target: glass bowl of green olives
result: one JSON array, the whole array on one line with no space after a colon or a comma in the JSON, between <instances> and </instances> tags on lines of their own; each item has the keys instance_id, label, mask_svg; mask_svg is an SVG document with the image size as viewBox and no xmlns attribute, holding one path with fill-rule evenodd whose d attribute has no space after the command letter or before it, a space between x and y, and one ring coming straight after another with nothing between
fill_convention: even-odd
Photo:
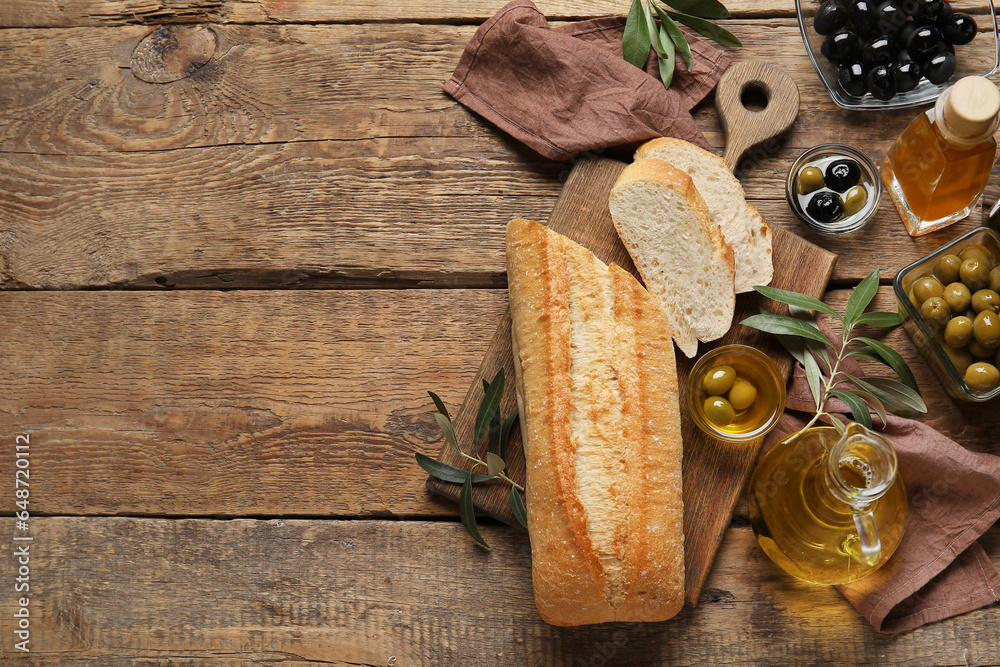
<instances>
[{"instance_id":1,"label":"glass bowl of green olives","mask_svg":"<svg viewBox=\"0 0 1000 667\"><path fill-rule=\"evenodd\" d=\"M705 353L695 364L688 376L686 388L686 400L689 414L698 427L707 434L722 441L737 443L749 442L762 437L775 426L783 411L786 398L785 382L776 364L765 354L750 346L732 344L717 347Z\"/></svg>"},{"instance_id":2,"label":"glass bowl of green olives","mask_svg":"<svg viewBox=\"0 0 1000 667\"><path fill-rule=\"evenodd\" d=\"M1000 396L1000 235L991 228L981 227L972 230L900 270L893 283L904 328L927 361L949 395L958 400L970 402L984 402Z\"/></svg>"},{"instance_id":3,"label":"glass bowl of green olives","mask_svg":"<svg viewBox=\"0 0 1000 667\"><path fill-rule=\"evenodd\" d=\"M823 144L807 150L793 163L786 180L786 198L792 211L808 228L821 234L836 235L857 231L866 226L878 209L881 199L881 184L876 167L866 155L849 146L838 144Z\"/></svg>"}]
</instances>

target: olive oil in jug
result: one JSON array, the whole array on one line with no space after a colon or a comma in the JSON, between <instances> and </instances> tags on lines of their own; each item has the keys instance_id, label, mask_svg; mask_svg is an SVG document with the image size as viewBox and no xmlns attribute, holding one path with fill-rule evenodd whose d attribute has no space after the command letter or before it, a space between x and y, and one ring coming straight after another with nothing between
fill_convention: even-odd
<instances>
[{"instance_id":1,"label":"olive oil in jug","mask_svg":"<svg viewBox=\"0 0 1000 667\"><path fill-rule=\"evenodd\" d=\"M908 507L906 490L898 475L895 453L887 441L857 424L852 424L843 437L833 427L814 427L780 442L767 452L753 473L748 490L750 521L762 549L780 567L793 576L813 583L836 584L853 581L881 567L892 555L902 538Z\"/></svg>"}]
</instances>

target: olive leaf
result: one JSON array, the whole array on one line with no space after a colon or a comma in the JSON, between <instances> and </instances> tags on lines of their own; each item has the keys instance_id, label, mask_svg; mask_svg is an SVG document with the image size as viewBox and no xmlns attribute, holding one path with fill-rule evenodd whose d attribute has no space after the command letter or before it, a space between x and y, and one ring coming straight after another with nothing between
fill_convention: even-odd
<instances>
[{"instance_id":1,"label":"olive leaf","mask_svg":"<svg viewBox=\"0 0 1000 667\"><path fill-rule=\"evenodd\" d=\"M462 487L459 500L460 517L463 525L466 530L473 539L484 547L490 549L489 545L481 535L476 522L475 513L472 496L472 475L471 470L467 475Z\"/></svg>"},{"instance_id":2,"label":"olive leaf","mask_svg":"<svg viewBox=\"0 0 1000 667\"><path fill-rule=\"evenodd\" d=\"M677 23L683 23L704 36L729 46L742 46L740 40L727 30L706 19L730 17L729 11L717 0L664 0L665 4L680 11L666 10L660 7L655 0L632 0L626 19L622 40L622 55L626 61L639 68L644 68L651 47L656 53L661 79L667 88L672 82L676 64L675 53L679 53L689 70L692 66L690 44Z\"/></svg>"},{"instance_id":3,"label":"olive leaf","mask_svg":"<svg viewBox=\"0 0 1000 667\"><path fill-rule=\"evenodd\" d=\"M919 392L914 376L902 356L890 347L880 341L860 336L853 339L866 345L867 347L858 349L866 350L870 349L874 351L878 359L890 367L906 385L915 391Z\"/></svg>"},{"instance_id":4,"label":"olive leaf","mask_svg":"<svg viewBox=\"0 0 1000 667\"><path fill-rule=\"evenodd\" d=\"M876 327L892 327L897 326L903 322L898 313L879 311L870 311L862 314L857 318L856 323L868 325Z\"/></svg>"},{"instance_id":5,"label":"olive leaf","mask_svg":"<svg viewBox=\"0 0 1000 667\"><path fill-rule=\"evenodd\" d=\"M729 18L731 15L724 5L716 0L662 0L666 4L680 12L699 17L708 18Z\"/></svg>"},{"instance_id":6,"label":"olive leaf","mask_svg":"<svg viewBox=\"0 0 1000 667\"><path fill-rule=\"evenodd\" d=\"M814 399L817 411L821 410L823 403L823 391L821 386L822 380L822 373L814 357L809 353L804 356L804 366L810 391Z\"/></svg>"},{"instance_id":7,"label":"olive leaf","mask_svg":"<svg viewBox=\"0 0 1000 667\"><path fill-rule=\"evenodd\" d=\"M485 391L475 423L473 443L474 448L477 447L497 410L503 394L505 382L504 369L500 368L497 372L492 382L489 383Z\"/></svg>"},{"instance_id":8,"label":"olive leaf","mask_svg":"<svg viewBox=\"0 0 1000 667\"><path fill-rule=\"evenodd\" d=\"M879 416L883 424L887 424L888 419L885 407L880 400L871 393L856 389L848 389L847 392L859 397Z\"/></svg>"},{"instance_id":9,"label":"olive leaf","mask_svg":"<svg viewBox=\"0 0 1000 667\"><path fill-rule=\"evenodd\" d=\"M445 405L438 395L432 391L428 391L428 393L432 399L439 412L445 416L451 422L451 418Z\"/></svg>"},{"instance_id":10,"label":"olive leaf","mask_svg":"<svg viewBox=\"0 0 1000 667\"><path fill-rule=\"evenodd\" d=\"M737 37L727 30L711 22L701 18L678 12L668 11L669 16L679 22L693 29L700 34L720 44L735 47L743 47L742 43Z\"/></svg>"},{"instance_id":11,"label":"olive leaf","mask_svg":"<svg viewBox=\"0 0 1000 667\"><path fill-rule=\"evenodd\" d=\"M797 306L808 311L818 311L842 319L840 315L831 307L816 298L796 292L781 289L768 286L754 286L753 289L765 297L791 306Z\"/></svg>"},{"instance_id":12,"label":"olive leaf","mask_svg":"<svg viewBox=\"0 0 1000 667\"><path fill-rule=\"evenodd\" d=\"M663 41L665 34L680 53L686 66L690 71L692 65L690 47L683 33L675 22L654 1L653 5L661 24L661 41Z\"/></svg>"},{"instance_id":13,"label":"olive leaf","mask_svg":"<svg viewBox=\"0 0 1000 667\"><path fill-rule=\"evenodd\" d=\"M435 420L444 434L447 442L455 451L461 455L462 451L458 444L456 435L452 424L449 418L445 415L439 412L434 415Z\"/></svg>"},{"instance_id":14,"label":"olive leaf","mask_svg":"<svg viewBox=\"0 0 1000 667\"><path fill-rule=\"evenodd\" d=\"M513 513L518 522L526 528L528 525L526 508L524 502L516 488L511 487L510 492L510 502Z\"/></svg>"},{"instance_id":15,"label":"olive leaf","mask_svg":"<svg viewBox=\"0 0 1000 667\"><path fill-rule=\"evenodd\" d=\"M911 415L915 413L926 413L927 407L920 394L901 382L889 378L877 377L869 377L859 378L843 373L853 383L859 388L872 393L882 401L890 411L903 416Z\"/></svg>"},{"instance_id":16,"label":"olive leaf","mask_svg":"<svg viewBox=\"0 0 1000 667\"><path fill-rule=\"evenodd\" d=\"M849 392L841 390L832 390L830 394L842 400L849 408L855 420L867 428L872 428L873 425L867 404L859 397Z\"/></svg>"},{"instance_id":17,"label":"olive leaf","mask_svg":"<svg viewBox=\"0 0 1000 667\"><path fill-rule=\"evenodd\" d=\"M772 314L760 314L744 319L741 324L769 333L804 337L832 347L832 342L814 325L810 325L792 317Z\"/></svg>"},{"instance_id":18,"label":"olive leaf","mask_svg":"<svg viewBox=\"0 0 1000 667\"><path fill-rule=\"evenodd\" d=\"M479 531L476 522L472 488L473 484L494 480L501 480L511 486L512 510L517 514L514 497L523 488L504 472L506 468L503 451L513 425L517 419L518 410L504 418L500 406L505 384L505 374L503 368L497 371L492 382L482 381L484 391L476 418L473 448L471 454L465 452L458 441L451 419L443 402L433 391L427 391L438 410L433 416L444 434L449 445L463 458L472 461L471 469L466 470L435 460L419 452L415 454L418 465L432 477L447 482L462 484L459 500L460 517L464 528L477 543L489 548ZM487 430L489 431L489 446L484 459L480 457L478 444ZM480 466L488 470L486 475L474 472ZM521 502L518 494L516 502ZM521 515L517 519L523 523Z\"/></svg>"},{"instance_id":19,"label":"olive leaf","mask_svg":"<svg viewBox=\"0 0 1000 667\"><path fill-rule=\"evenodd\" d=\"M860 282L851 293L845 306L844 321L846 327L852 327L868 306L878 291L879 277L879 271L876 269Z\"/></svg>"},{"instance_id":20,"label":"olive leaf","mask_svg":"<svg viewBox=\"0 0 1000 667\"><path fill-rule=\"evenodd\" d=\"M416 457L417 463L431 476L442 481L461 484L463 483L469 471L455 467L432 458L424 454L417 452ZM490 476L474 473L472 475L472 483L475 484L492 479Z\"/></svg>"},{"instance_id":21,"label":"olive leaf","mask_svg":"<svg viewBox=\"0 0 1000 667\"><path fill-rule=\"evenodd\" d=\"M504 470L506 468L506 464L504 460L492 452L488 452L486 457L487 465L487 473L489 477L494 477Z\"/></svg>"},{"instance_id":22,"label":"olive leaf","mask_svg":"<svg viewBox=\"0 0 1000 667\"><path fill-rule=\"evenodd\" d=\"M645 9L642 0L633 0L628 14L622 43L623 47L623 56L626 61L641 69L645 66L651 46L648 24L645 18Z\"/></svg>"}]
</instances>

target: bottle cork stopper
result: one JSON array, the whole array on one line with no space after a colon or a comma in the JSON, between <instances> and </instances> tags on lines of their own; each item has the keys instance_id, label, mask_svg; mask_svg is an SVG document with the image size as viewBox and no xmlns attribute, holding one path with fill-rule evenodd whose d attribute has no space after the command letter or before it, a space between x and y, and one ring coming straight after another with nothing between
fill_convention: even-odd
<instances>
[{"instance_id":1,"label":"bottle cork stopper","mask_svg":"<svg viewBox=\"0 0 1000 667\"><path fill-rule=\"evenodd\" d=\"M973 137L989 132L997 115L1000 111L1000 90L992 81L980 76L967 76L955 83L946 101L944 109L944 120L950 130L960 137Z\"/></svg>"}]
</instances>

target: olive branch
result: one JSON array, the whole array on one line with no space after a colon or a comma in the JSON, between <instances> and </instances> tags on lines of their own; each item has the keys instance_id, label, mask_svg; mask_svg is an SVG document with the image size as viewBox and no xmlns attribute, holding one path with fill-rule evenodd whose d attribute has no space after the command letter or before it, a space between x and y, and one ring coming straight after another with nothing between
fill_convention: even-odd
<instances>
[{"instance_id":1,"label":"olive branch","mask_svg":"<svg viewBox=\"0 0 1000 667\"><path fill-rule=\"evenodd\" d=\"M478 530L472 495L472 485L493 480L502 480L510 485L510 503L514 516L521 525L527 527L527 513L521 494L525 489L506 474L505 449L510 431L518 415L517 409L505 418L500 408L500 402L505 388L505 372L501 367L490 383L483 379L483 394L475 423L471 455L465 452L458 441L452 420L445 405L435 392L427 391L439 411L433 415L448 443L461 457L472 462L470 469L466 470L438 461L421 453L416 453L417 463L431 476L443 481L462 484L459 500L460 515L463 526L476 542L488 549L489 546ZM485 453L480 443L487 436ZM474 472L478 468L486 468L486 474Z\"/></svg>"},{"instance_id":2,"label":"olive branch","mask_svg":"<svg viewBox=\"0 0 1000 667\"><path fill-rule=\"evenodd\" d=\"M705 19L729 18L730 12L717 0L662 0L666 4L678 11L664 9L654 0L633 0L626 21L622 42L623 57L628 62L641 69L645 66L651 47L656 53L662 84L669 89L673 76L678 52L689 71L692 65L690 46L678 23L686 25L700 34L721 44L738 47L743 45L731 32Z\"/></svg>"},{"instance_id":3,"label":"olive branch","mask_svg":"<svg viewBox=\"0 0 1000 667\"><path fill-rule=\"evenodd\" d=\"M902 323L898 313L879 311L865 312L878 290L879 274L877 268L852 290L842 315L820 300L795 292L762 286L753 287L763 296L788 305L791 316L779 315L766 311L743 320L744 325L773 334L797 361L803 365L810 390L815 402L816 413L800 432L812 426L824 416L842 435L846 427L825 410L829 398L836 397L846 404L855 420L868 428L872 428L871 410L878 414L884 425L887 421L887 412L903 416L926 413L927 409L911 371L902 356L881 341L854 334L855 326L893 327ZM886 377L854 376L840 369L843 361L852 356L868 358L882 363L892 369L902 381ZM843 326L843 340L838 347L819 329L810 311L820 312L839 319ZM817 363L816 355L824 362L830 373L825 376ZM835 352L832 358L827 348Z\"/></svg>"}]
</instances>

